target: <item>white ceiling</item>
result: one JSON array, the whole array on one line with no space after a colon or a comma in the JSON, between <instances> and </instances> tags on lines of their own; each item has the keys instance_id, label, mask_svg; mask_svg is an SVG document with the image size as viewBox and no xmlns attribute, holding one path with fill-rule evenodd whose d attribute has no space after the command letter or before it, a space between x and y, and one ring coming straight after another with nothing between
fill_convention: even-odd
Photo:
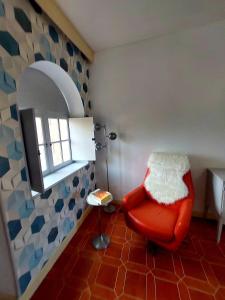
<instances>
[{"instance_id":1,"label":"white ceiling","mask_svg":"<svg viewBox=\"0 0 225 300\"><path fill-rule=\"evenodd\" d=\"M206 24L220 20L225 19L225 0L56 0L59 5L91 47L96 51L121 45L131 43L149 38L154 37L183 29Z\"/></svg>"}]
</instances>

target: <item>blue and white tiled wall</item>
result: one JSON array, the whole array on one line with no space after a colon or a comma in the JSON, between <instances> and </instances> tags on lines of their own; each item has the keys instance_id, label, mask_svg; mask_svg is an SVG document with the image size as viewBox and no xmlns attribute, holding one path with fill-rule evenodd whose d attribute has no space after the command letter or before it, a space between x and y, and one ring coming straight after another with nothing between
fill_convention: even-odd
<instances>
[{"instance_id":1,"label":"blue and white tiled wall","mask_svg":"<svg viewBox=\"0 0 225 300\"><path fill-rule=\"evenodd\" d=\"M88 92L89 66L87 61L74 44L69 41L49 20L38 8L33 8L28 0L0 0L0 159L1 207L7 229L18 286L18 293L22 294L30 283L52 255L56 249L82 216L86 206L86 198L89 192L95 188L94 164L90 163L85 167L81 169L41 195L32 198L25 165L23 143L19 123L16 100L16 94L21 74L33 62L41 60L47 60L60 65L71 77L79 90L87 116L91 115L91 104Z\"/></svg>"}]
</instances>

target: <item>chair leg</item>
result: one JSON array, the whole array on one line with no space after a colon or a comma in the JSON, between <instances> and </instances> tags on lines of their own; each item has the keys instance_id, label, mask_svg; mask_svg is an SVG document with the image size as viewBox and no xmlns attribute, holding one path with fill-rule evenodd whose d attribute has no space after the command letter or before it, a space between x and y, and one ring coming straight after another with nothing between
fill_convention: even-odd
<instances>
[{"instance_id":1,"label":"chair leg","mask_svg":"<svg viewBox=\"0 0 225 300\"><path fill-rule=\"evenodd\" d=\"M158 250L158 246L154 243L152 241L148 241L148 245L147 246L149 253L153 255L154 256L157 254Z\"/></svg>"}]
</instances>

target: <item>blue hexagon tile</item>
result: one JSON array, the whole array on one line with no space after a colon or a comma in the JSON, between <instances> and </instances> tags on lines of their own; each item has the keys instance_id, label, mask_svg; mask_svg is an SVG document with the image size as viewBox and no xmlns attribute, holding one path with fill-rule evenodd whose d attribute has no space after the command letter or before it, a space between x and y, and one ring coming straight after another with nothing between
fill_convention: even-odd
<instances>
[{"instance_id":1,"label":"blue hexagon tile","mask_svg":"<svg viewBox=\"0 0 225 300\"><path fill-rule=\"evenodd\" d=\"M12 220L8 222L8 226L9 234L11 240L14 240L22 228L20 219L16 219L18 220Z\"/></svg>"},{"instance_id":2,"label":"blue hexagon tile","mask_svg":"<svg viewBox=\"0 0 225 300\"><path fill-rule=\"evenodd\" d=\"M16 160L21 160L21 159L23 156L23 147L21 142L17 141L13 141L12 143L8 144L7 149L7 151L9 159Z\"/></svg>"},{"instance_id":3,"label":"blue hexagon tile","mask_svg":"<svg viewBox=\"0 0 225 300\"><path fill-rule=\"evenodd\" d=\"M32 234L39 233L44 225L45 223L45 219L43 215L39 216L36 217L31 225L31 230Z\"/></svg>"},{"instance_id":4,"label":"blue hexagon tile","mask_svg":"<svg viewBox=\"0 0 225 300\"><path fill-rule=\"evenodd\" d=\"M14 56L16 56L20 54L19 48L19 44L18 43L12 35L7 31L0 31L0 45L7 51L9 55Z\"/></svg>"},{"instance_id":5,"label":"blue hexagon tile","mask_svg":"<svg viewBox=\"0 0 225 300\"><path fill-rule=\"evenodd\" d=\"M2 176L4 175L9 171L10 167L8 158L0 156L0 177L4 177Z\"/></svg>"}]
</instances>

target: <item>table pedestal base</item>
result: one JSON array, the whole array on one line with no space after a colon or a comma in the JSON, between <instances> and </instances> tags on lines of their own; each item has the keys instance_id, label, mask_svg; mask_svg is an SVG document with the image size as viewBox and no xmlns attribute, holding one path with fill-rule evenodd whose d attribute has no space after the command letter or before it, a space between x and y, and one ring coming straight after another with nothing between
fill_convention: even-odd
<instances>
[{"instance_id":1,"label":"table pedestal base","mask_svg":"<svg viewBox=\"0 0 225 300\"><path fill-rule=\"evenodd\" d=\"M102 235L97 236L92 242L93 247L98 250L104 249L108 248L110 242L110 238L105 234L100 234Z\"/></svg>"},{"instance_id":2,"label":"table pedestal base","mask_svg":"<svg viewBox=\"0 0 225 300\"><path fill-rule=\"evenodd\" d=\"M104 210L105 212L111 214L109 213L114 213L116 211L116 207L114 205L110 204L106 206L104 206Z\"/></svg>"}]
</instances>

